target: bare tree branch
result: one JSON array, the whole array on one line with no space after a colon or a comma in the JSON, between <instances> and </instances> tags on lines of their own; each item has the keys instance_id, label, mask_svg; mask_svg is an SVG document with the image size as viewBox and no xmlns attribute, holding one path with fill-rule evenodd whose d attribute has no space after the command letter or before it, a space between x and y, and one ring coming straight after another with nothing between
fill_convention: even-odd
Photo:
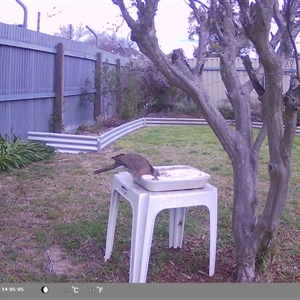
<instances>
[{"instance_id":1,"label":"bare tree branch","mask_svg":"<svg viewBox=\"0 0 300 300\"><path fill-rule=\"evenodd\" d=\"M204 87L203 82L199 81L199 74L193 74L184 60L180 59L173 64L161 50L159 46L154 25L154 17L158 1L151 0L146 1L146 5L138 7L138 19L135 21L129 14L125 7L123 0L112 0L114 4L118 5L128 25L131 29L131 39L137 43L141 51L149 57L166 78L183 90L187 92L194 101L197 107L202 113L205 118L226 150L229 156L233 156L234 154L235 135L233 131L216 107L212 103ZM200 100L198 95L202 95ZM148 16L152 16L152 19Z\"/></svg>"},{"instance_id":2,"label":"bare tree branch","mask_svg":"<svg viewBox=\"0 0 300 300\"><path fill-rule=\"evenodd\" d=\"M285 22L283 17L281 13L279 8L279 4L278 0L275 0L274 9L274 19L280 31L285 25Z\"/></svg>"},{"instance_id":3,"label":"bare tree branch","mask_svg":"<svg viewBox=\"0 0 300 300\"><path fill-rule=\"evenodd\" d=\"M194 74L201 74L203 67L205 63L206 55L206 49L208 36L212 21L215 17L216 7L215 9L216 4L216 0L211 1L211 7L209 8L201 3L198 8L194 2L199 2L194 0L189 0L189 4L197 21L199 25L198 36L198 50L196 66L193 70Z\"/></svg>"},{"instance_id":4,"label":"bare tree branch","mask_svg":"<svg viewBox=\"0 0 300 300\"><path fill-rule=\"evenodd\" d=\"M122 0L111 0L114 4L118 5L124 18L127 23L129 27L134 27L136 22L134 20L130 15L127 9L124 4L124 1Z\"/></svg>"},{"instance_id":5,"label":"bare tree branch","mask_svg":"<svg viewBox=\"0 0 300 300\"><path fill-rule=\"evenodd\" d=\"M260 130L256 138L252 148L256 153L259 153L261 147L263 142L265 139L267 135L267 129L266 124L264 121L262 127Z\"/></svg>"},{"instance_id":6,"label":"bare tree branch","mask_svg":"<svg viewBox=\"0 0 300 300\"><path fill-rule=\"evenodd\" d=\"M252 63L249 56L247 55L241 57L244 65L249 77L253 87L259 96L262 96L265 90L260 83L257 77L256 73L253 68Z\"/></svg>"},{"instance_id":7,"label":"bare tree branch","mask_svg":"<svg viewBox=\"0 0 300 300\"><path fill-rule=\"evenodd\" d=\"M291 9L293 1L289 0L287 0L286 14L287 22L287 29L288 35L294 51L294 56L296 64L296 72L298 81L300 81L299 66L299 62L296 45L294 39L292 35L291 25L292 11L291 13L292 7Z\"/></svg>"},{"instance_id":8,"label":"bare tree branch","mask_svg":"<svg viewBox=\"0 0 300 300\"><path fill-rule=\"evenodd\" d=\"M273 1L257 1L254 3L252 3L248 6L245 5L244 1L238 0L238 1L243 19L243 26L246 34L251 41L254 45L260 57L261 61L264 61L263 65L264 65L265 72L272 73L280 68L281 68L281 62L275 54L273 47L269 47L269 39L270 27L271 19L273 15Z\"/></svg>"}]
</instances>

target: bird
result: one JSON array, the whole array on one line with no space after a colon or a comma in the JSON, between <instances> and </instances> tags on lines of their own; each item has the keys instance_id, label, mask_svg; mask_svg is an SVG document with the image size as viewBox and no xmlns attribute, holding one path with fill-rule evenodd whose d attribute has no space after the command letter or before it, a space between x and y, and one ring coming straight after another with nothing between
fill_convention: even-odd
<instances>
[{"instance_id":1,"label":"bird","mask_svg":"<svg viewBox=\"0 0 300 300\"><path fill-rule=\"evenodd\" d=\"M158 178L157 178L160 174L158 170L154 168L148 160L139 154L133 153L123 154L123 153L113 157L112 158L115 162L112 164L106 167L94 171L94 174L97 174L112 170L121 166L124 166L127 171L131 173L134 177L138 177L139 178L143 175L144 175L148 174L153 176L154 178L152 179L158 180Z\"/></svg>"}]
</instances>

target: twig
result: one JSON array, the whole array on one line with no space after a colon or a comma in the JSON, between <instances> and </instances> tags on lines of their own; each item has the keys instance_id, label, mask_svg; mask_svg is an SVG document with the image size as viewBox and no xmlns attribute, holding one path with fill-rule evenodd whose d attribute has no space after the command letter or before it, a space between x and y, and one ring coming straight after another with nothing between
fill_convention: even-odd
<instances>
[{"instance_id":1,"label":"twig","mask_svg":"<svg viewBox=\"0 0 300 300\"><path fill-rule=\"evenodd\" d=\"M50 262L47 266L47 268L49 268L50 273L55 273L53 274L57 275L54 269L54 262L51 258L48 252L48 250L45 250L46 253L48 257ZM52 267L50 268L49 266L51 265Z\"/></svg>"},{"instance_id":2,"label":"twig","mask_svg":"<svg viewBox=\"0 0 300 300\"><path fill-rule=\"evenodd\" d=\"M192 279L192 277L180 272L179 273L185 277L190 280Z\"/></svg>"},{"instance_id":3,"label":"twig","mask_svg":"<svg viewBox=\"0 0 300 300\"><path fill-rule=\"evenodd\" d=\"M206 276L209 275L207 273L200 270L198 270L198 273L202 274Z\"/></svg>"},{"instance_id":4,"label":"twig","mask_svg":"<svg viewBox=\"0 0 300 300\"><path fill-rule=\"evenodd\" d=\"M296 68L297 78L300 83L299 65L298 55L296 45L294 39L293 39L291 30L290 25L291 19L290 21L291 15L291 8L293 0L287 0L287 8L286 12L287 20L287 29L290 40L294 51L294 55L296 63Z\"/></svg>"}]
</instances>

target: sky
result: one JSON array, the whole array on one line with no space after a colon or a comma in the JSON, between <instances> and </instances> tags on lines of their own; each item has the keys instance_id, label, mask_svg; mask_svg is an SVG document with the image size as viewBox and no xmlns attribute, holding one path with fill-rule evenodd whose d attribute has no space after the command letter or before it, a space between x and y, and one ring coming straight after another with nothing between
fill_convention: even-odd
<instances>
[{"instance_id":1,"label":"sky","mask_svg":"<svg viewBox=\"0 0 300 300\"><path fill-rule=\"evenodd\" d=\"M52 1L46 0L22 0L22 3L27 7L28 15L28 29L33 30L37 30L37 26L38 12L40 12L40 32L46 33L52 35L56 32L59 32L59 27L69 24L76 26L80 24L87 25L95 31L106 31L115 23L120 24L121 21L119 8L109 0L96 0L92 1L74 0ZM158 40L162 50L167 54L174 49L183 48L187 57L192 57L193 50L196 43L188 40L188 18L190 10L184 0L161 0L159 4L157 14L155 18L156 27ZM8 24L23 24L24 10L15 0L0 0L0 22ZM121 37L127 37L130 31L125 22L117 33Z\"/></svg>"}]
</instances>

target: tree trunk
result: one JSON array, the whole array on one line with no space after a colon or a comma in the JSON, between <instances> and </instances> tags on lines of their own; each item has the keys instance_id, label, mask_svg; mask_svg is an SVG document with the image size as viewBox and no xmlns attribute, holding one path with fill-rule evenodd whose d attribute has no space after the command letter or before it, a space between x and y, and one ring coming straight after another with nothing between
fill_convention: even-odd
<instances>
[{"instance_id":1,"label":"tree trunk","mask_svg":"<svg viewBox=\"0 0 300 300\"><path fill-rule=\"evenodd\" d=\"M258 155L251 151L247 151L245 145L244 147L240 138L240 144L237 148L237 155L233 161L234 179L234 197L232 221L232 225L236 251L236 261L235 278L236 282L254 282L256 275L256 262L261 257L265 257L273 242L283 213L286 202L288 190L288 186L291 174L291 152L285 149L286 144L276 148L281 149L280 156L276 163L272 163L272 157L268 166L268 170L270 178L270 185L266 202L262 215L258 221L258 162L259 164Z\"/></svg>"},{"instance_id":2,"label":"tree trunk","mask_svg":"<svg viewBox=\"0 0 300 300\"><path fill-rule=\"evenodd\" d=\"M239 253L237 253L237 264L234 275L235 281L238 283L251 283L255 282L256 274L255 264L256 258L256 254L254 249L250 247L247 247L244 242L244 244L240 246Z\"/></svg>"},{"instance_id":3,"label":"tree trunk","mask_svg":"<svg viewBox=\"0 0 300 300\"><path fill-rule=\"evenodd\" d=\"M241 202L238 204L234 205L233 218L233 233L235 238L235 242L237 259L237 263L235 275L236 282L254 282L256 271L256 261L262 257L266 257L275 237L284 208L286 202L290 172L288 169L281 168L280 175L275 179L271 179L270 189L269 187L267 202L262 216L256 225L256 218L252 211L248 215L246 210L249 209L249 204L255 196L250 190L252 185L255 185L255 182L251 181L245 184L245 180L240 178L246 171L236 170L234 202ZM251 229L251 215L253 223L252 222L253 229ZM247 170L249 176L252 172ZM244 199L238 197L246 197Z\"/></svg>"},{"instance_id":4,"label":"tree trunk","mask_svg":"<svg viewBox=\"0 0 300 300\"><path fill-rule=\"evenodd\" d=\"M232 226L235 243L236 253L236 263L235 278L237 282L253 282L255 279L255 267L256 249L249 243L249 239L257 221L258 207L257 179L258 167L258 155L245 146L242 138L236 140L237 142L236 149L237 153L234 160L232 161L234 174L234 196L232 220Z\"/></svg>"}]
</instances>

